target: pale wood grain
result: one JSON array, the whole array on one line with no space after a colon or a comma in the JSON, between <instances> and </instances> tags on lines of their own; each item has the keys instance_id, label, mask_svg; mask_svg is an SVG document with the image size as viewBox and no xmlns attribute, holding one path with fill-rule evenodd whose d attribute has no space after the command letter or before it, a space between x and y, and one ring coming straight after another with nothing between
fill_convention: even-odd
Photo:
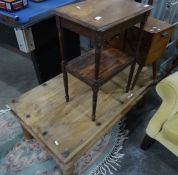
<instances>
[{"instance_id":1,"label":"pale wood grain","mask_svg":"<svg viewBox=\"0 0 178 175\"><path fill-rule=\"evenodd\" d=\"M101 126L96 126L96 123L91 121L91 89L86 85L72 76L69 76L70 88L70 93L71 99L69 103L65 103L63 84L61 75L56 77L49 81L44 85L39 86L16 99L16 103L10 105L14 113L16 114L24 128L36 139L40 142L45 149L52 155L65 171L69 173L73 166L74 162L78 159L100 138L130 110L143 96L147 92L147 88L151 83L151 76L147 69L144 70L135 89L134 89L132 98L128 98L128 94L125 93L125 88L127 81L128 73L128 69L127 69L107 83L101 88L98 102L97 115L97 122L101 122ZM64 153L70 153L65 158ZM60 143L56 146L55 142ZM43 135L45 131L47 134Z\"/></svg>"}]
</instances>

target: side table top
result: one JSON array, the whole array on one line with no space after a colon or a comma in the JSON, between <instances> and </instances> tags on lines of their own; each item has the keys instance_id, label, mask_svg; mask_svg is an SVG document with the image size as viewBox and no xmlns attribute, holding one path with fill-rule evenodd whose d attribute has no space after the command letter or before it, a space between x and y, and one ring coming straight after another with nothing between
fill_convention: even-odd
<instances>
[{"instance_id":1,"label":"side table top","mask_svg":"<svg viewBox=\"0 0 178 175\"><path fill-rule=\"evenodd\" d=\"M116 25L123 23L123 22L133 18L142 14L152 9L152 6L146 5L132 1L128 0L101 0L103 1L97 0L88 0L77 3L68 5L64 7L58 8L55 11L56 15L69 20L72 21L96 31L104 31L111 28Z\"/></svg>"}]
</instances>

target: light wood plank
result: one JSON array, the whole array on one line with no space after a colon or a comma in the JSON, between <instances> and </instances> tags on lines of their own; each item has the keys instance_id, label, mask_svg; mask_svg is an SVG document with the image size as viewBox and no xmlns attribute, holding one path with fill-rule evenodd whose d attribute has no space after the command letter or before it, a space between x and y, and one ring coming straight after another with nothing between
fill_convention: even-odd
<instances>
[{"instance_id":1,"label":"light wood plank","mask_svg":"<svg viewBox=\"0 0 178 175\"><path fill-rule=\"evenodd\" d=\"M129 69L127 69L114 78L102 87L99 93L98 105L96 119L101 125L97 127L96 123L91 121L92 97L92 91L88 86L70 75L69 76L70 103L65 103L63 84L62 76L60 75L47 82L43 85L39 86L16 99L16 102L10 105L14 113L16 114L24 128L36 139L42 144L45 148L65 170L66 172L73 167L73 163L78 159L101 137L117 122L140 100L147 91L147 87L151 84L151 76L147 69L143 70L143 72L134 91L127 94L125 92L125 88L127 81ZM133 96L128 98L132 92Z\"/></svg>"}]
</instances>

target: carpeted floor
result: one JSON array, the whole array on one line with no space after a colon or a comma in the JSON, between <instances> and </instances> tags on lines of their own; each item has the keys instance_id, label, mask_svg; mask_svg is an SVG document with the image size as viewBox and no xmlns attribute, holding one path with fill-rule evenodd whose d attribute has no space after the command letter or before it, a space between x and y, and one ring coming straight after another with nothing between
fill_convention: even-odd
<instances>
[{"instance_id":1,"label":"carpeted floor","mask_svg":"<svg viewBox=\"0 0 178 175\"><path fill-rule=\"evenodd\" d=\"M127 141L124 143L124 147L123 152L125 155L122 159L121 165L119 170L112 173L115 175L159 175L177 175L178 169L178 158L157 142L147 151L143 151L140 149L140 145L145 133L145 129L150 119L160 103L160 101L153 89L152 89L148 95L150 101L145 106L140 108L138 107L129 112L127 116L127 126L130 130L130 134ZM14 54L5 49L0 47L0 108L4 107L10 100L32 88L37 85L37 81L35 75L31 60L17 54Z\"/></svg>"},{"instance_id":2,"label":"carpeted floor","mask_svg":"<svg viewBox=\"0 0 178 175\"><path fill-rule=\"evenodd\" d=\"M148 100L147 105L139 107L136 108L129 112L127 116L128 118L128 127L130 130L130 136L129 134L128 139L125 143L123 152L126 154L122 160L120 171L115 174L122 175L176 175L178 171L178 158L169 151L163 146L157 142L155 142L149 150L145 151L143 151L140 147L141 142L145 135L145 130L151 118L156 111L156 110L159 106L161 102L159 98L156 94L154 88L150 90L150 92L145 96Z\"/></svg>"},{"instance_id":3,"label":"carpeted floor","mask_svg":"<svg viewBox=\"0 0 178 175\"><path fill-rule=\"evenodd\" d=\"M48 174L62 175L62 171L60 167L55 162L51 156L43 149L41 147L39 143L34 140L29 140L23 139L23 132L21 127L18 121L10 110L10 108L8 109L0 110L0 175L22 175L24 174L29 175L33 174L37 175L44 174L43 172L48 172ZM76 175L104 175L111 174L115 171L119 170L122 159L124 155L122 152L124 142L127 138L129 131L125 127L124 121L119 123L112 127L113 128L100 139L98 141L95 145L76 162L74 171Z\"/></svg>"}]
</instances>

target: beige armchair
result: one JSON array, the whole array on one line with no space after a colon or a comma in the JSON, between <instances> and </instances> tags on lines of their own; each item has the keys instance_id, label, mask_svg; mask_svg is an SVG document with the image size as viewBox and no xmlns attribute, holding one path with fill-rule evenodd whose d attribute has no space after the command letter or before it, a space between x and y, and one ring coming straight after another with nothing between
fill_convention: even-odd
<instances>
[{"instance_id":1,"label":"beige armchair","mask_svg":"<svg viewBox=\"0 0 178 175\"><path fill-rule=\"evenodd\" d=\"M178 72L176 72L163 80L157 85L156 90L162 100L162 104L161 105L155 114L150 121L146 130L146 135L141 146L142 149L148 149L155 140L161 143L162 144L173 153L177 156L178 156Z\"/></svg>"}]
</instances>

